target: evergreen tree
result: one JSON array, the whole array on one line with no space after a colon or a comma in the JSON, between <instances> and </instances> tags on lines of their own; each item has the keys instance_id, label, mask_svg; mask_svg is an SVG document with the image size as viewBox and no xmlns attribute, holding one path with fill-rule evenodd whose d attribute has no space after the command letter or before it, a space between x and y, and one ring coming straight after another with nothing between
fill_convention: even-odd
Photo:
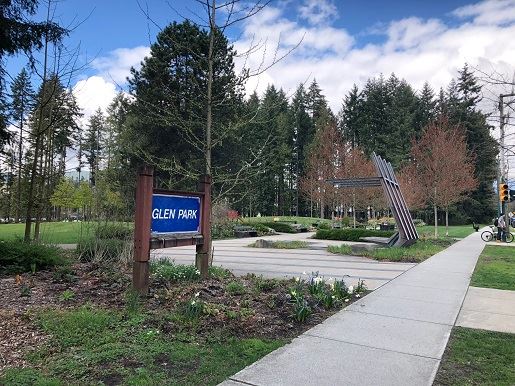
<instances>
[{"instance_id":1,"label":"evergreen tree","mask_svg":"<svg viewBox=\"0 0 515 386\"><path fill-rule=\"evenodd\" d=\"M330 110L328 106L327 101L325 97L322 93L322 91L315 78L310 85L307 94L307 105L310 116L313 122L317 122L321 117L327 117Z\"/></svg>"},{"instance_id":2,"label":"evergreen tree","mask_svg":"<svg viewBox=\"0 0 515 386\"><path fill-rule=\"evenodd\" d=\"M21 214L22 204L21 200L22 190L21 186L22 170L24 133L26 129L24 126L25 121L34 104L34 92L32 88L29 75L24 67L11 85L11 109L10 113L14 125L18 128L19 132L17 142L17 185L16 189L17 195L15 220L19 221Z\"/></svg>"},{"instance_id":3,"label":"evergreen tree","mask_svg":"<svg viewBox=\"0 0 515 386\"><path fill-rule=\"evenodd\" d=\"M143 62L140 70L132 70L132 76L129 81L131 92L136 98L130 109L131 113L125 143L134 164L144 160L157 166L156 175L160 183L170 187L193 188L197 181L198 175L205 173L207 143L205 139L206 122L208 66L207 57L209 49L209 33L188 21L180 23L174 22L162 30L157 37L156 43L152 44L150 54ZM235 122L242 107L242 88L239 80L234 71L234 50L220 30L215 30L213 80L211 101L212 111L212 155L214 182L228 178L226 155L232 150L232 146L236 140L241 126ZM246 161L238 159L238 166Z\"/></svg>"},{"instance_id":4,"label":"evergreen tree","mask_svg":"<svg viewBox=\"0 0 515 386\"><path fill-rule=\"evenodd\" d=\"M466 201L461 204L460 209L469 221L482 222L488 222L495 214L495 208L493 204L493 183L496 177L496 157L498 153L497 143L490 134L491 126L487 123L486 116L478 109L478 104L481 100L481 89L474 75L469 70L466 64L459 73L457 82L451 82L448 100L450 121L464 127L466 131L466 138L468 150L475 156L475 178L479 183L477 188Z\"/></svg>"},{"instance_id":5,"label":"evergreen tree","mask_svg":"<svg viewBox=\"0 0 515 386\"><path fill-rule=\"evenodd\" d=\"M104 115L100 108L89 118L88 128L86 132L85 141L83 145L83 151L90 168L90 185L95 187L97 175L100 167L101 156L104 149L104 135L106 131L106 123Z\"/></svg>"},{"instance_id":6,"label":"evergreen tree","mask_svg":"<svg viewBox=\"0 0 515 386\"><path fill-rule=\"evenodd\" d=\"M293 145L293 157L292 164L294 165L295 181L295 202L294 206L296 215L302 214L306 215L308 210L307 203L299 193L299 184L300 178L304 175L306 170L307 150L315 135L314 125L308 112L308 104L307 95L303 85L300 83L293 97L291 107L294 122Z\"/></svg>"},{"instance_id":7,"label":"evergreen tree","mask_svg":"<svg viewBox=\"0 0 515 386\"><path fill-rule=\"evenodd\" d=\"M354 147L365 141L363 128L361 123L362 117L362 108L363 100L360 91L355 83L349 92L345 97L339 115L340 129L344 136L351 144Z\"/></svg>"},{"instance_id":8,"label":"evergreen tree","mask_svg":"<svg viewBox=\"0 0 515 386\"><path fill-rule=\"evenodd\" d=\"M34 49L40 49L43 45L43 41L56 42L69 32L55 23L51 22L47 22L39 23L28 20L26 16L31 16L36 13L39 1L37 0L10 0L6 1L0 1L0 110L0 152L8 138L9 134L6 128L7 117L6 104L4 92L5 89L4 80L5 71L3 65L4 56L13 55L22 52L30 53Z\"/></svg>"},{"instance_id":9,"label":"evergreen tree","mask_svg":"<svg viewBox=\"0 0 515 386\"><path fill-rule=\"evenodd\" d=\"M417 133L420 133L423 128L435 117L436 109L436 102L434 92L433 90L427 82L425 82L417 100L417 106L415 114L414 123Z\"/></svg>"}]
</instances>

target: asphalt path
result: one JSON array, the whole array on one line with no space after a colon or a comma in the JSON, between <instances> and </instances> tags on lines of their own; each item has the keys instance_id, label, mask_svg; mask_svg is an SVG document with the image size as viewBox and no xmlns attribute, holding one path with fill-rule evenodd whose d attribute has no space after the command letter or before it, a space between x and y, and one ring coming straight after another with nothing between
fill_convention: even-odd
<instances>
[{"instance_id":1,"label":"asphalt path","mask_svg":"<svg viewBox=\"0 0 515 386\"><path fill-rule=\"evenodd\" d=\"M273 236L261 237L264 239L281 241L300 240L307 241L310 245L309 249L273 249L248 247L258 238L246 238L214 241L213 245L214 253L213 265L229 269L236 275L241 276L251 273L272 278L297 277L307 278L312 272L317 272L326 279L334 278L343 279L350 285L355 285L359 279L363 279L369 289L375 289L395 278L414 266L412 263L400 263L380 262L363 257L331 254L326 249L328 245L354 244L350 242L345 242L309 239L314 233L303 233L299 234L282 234ZM169 259L179 264L193 264L195 259L195 247L177 247L154 250L151 253L151 259Z\"/></svg>"}]
</instances>

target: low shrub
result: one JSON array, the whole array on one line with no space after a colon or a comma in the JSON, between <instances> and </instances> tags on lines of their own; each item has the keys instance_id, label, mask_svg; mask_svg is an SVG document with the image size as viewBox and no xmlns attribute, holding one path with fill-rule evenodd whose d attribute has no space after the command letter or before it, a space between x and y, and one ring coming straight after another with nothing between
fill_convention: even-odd
<instances>
[{"instance_id":1,"label":"low shrub","mask_svg":"<svg viewBox=\"0 0 515 386\"><path fill-rule=\"evenodd\" d=\"M331 225L329 223L323 222L322 223L318 223L317 225L317 229L331 229Z\"/></svg>"},{"instance_id":2,"label":"low shrub","mask_svg":"<svg viewBox=\"0 0 515 386\"><path fill-rule=\"evenodd\" d=\"M393 235L395 231L385 231L369 230L360 228L358 229L331 229L329 230L321 229L317 231L314 237L316 239L334 240L345 241L359 241L363 237L389 237Z\"/></svg>"},{"instance_id":3,"label":"low shrub","mask_svg":"<svg viewBox=\"0 0 515 386\"><path fill-rule=\"evenodd\" d=\"M63 254L63 251L57 247L34 243L27 243L20 240L0 241L0 274L7 274L28 272L50 268L56 266L62 265L66 263L66 259Z\"/></svg>"},{"instance_id":4,"label":"low shrub","mask_svg":"<svg viewBox=\"0 0 515 386\"><path fill-rule=\"evenodd\" d=\"M213 223L212 226L212 238L215 239L223 239L232 238L235 236L234 229L234 223L229 221L224 221L226 222Z\"/></svg>"},{"instance_id":5,"label":"low shrub","mask_svg":"<svg viewBox=\"0 0 515 386\"><path fill-rule=\"evenodd\" d=\"M103 239L91 238L89 239L81 240L77 245L77 252L79 256L79 260L83 262L90 262L113 263L124 262L126 263L130 261L132 257L133 242L129 240L111 239Z\"/></svg>"},{"instance_id":6,"label":"low shrub","mask_svg":"<svg viewBox=\"0 0 515 386\"><path fill-rule=\"evenodd\" d=\"M189 281L195 281L200 279L200 271L193 265L184 265L176 264L168 260L163 259L155 262L151 262L150 267L150 272L158 279L164 280L172 282Z\"/></svg>"},{"instance_id":7,"label":"low shrub","mask_svg":"<svg viewBox=\"0 0 515 386\"><path fill-rule=\"evenodd\" d=\"M253 280L255 289L258 293L265 292L269 292L275 288L278 287L279 283L277 279L269 278L265 278L262 276L252 276L252 280Z\"/></svg>"},{"instance_id":8,"label":"low shrub","mask_svg":"<svg viewBox=\"0 0 515 386\"><path fill-rule=\"evenodd\" d=\"M290 224L289 223L277 222L268 222L264 223L260 223L263 225L267 227L271 228L277 232L288 233L297 233L296 229Z\"/></svg>"},{"instance_id":9,"label":"low shrub","mask_svg":"<svg viewBox=\"0 0 515 386\"><path fill-rule=\"evenodd\" d=\"M418 227L420 226L424 226L427 224L421 219L416 218L414 219L413 220L414 225Z\"/></svg>"},{"instance_id":10,"label":"low shrub","mask_svg":"<svg viewBox=\"0 0 515 386\"><path fill-rule=\"evenodd\" d=\"M216 266L213 266L209 267L209 276L213 278L219 279L223 279L232 277L234 276L228 269Z\"/></svg>"},{"instance_id":11,"label":"low shrub","mask_svg":"<svg viewBox=\"0 0 515 386\"><path fill-rule=\"evenodd\" d=\"M241 295L245 293L246 291L244 285L239 281L232 281L227 284L226 289L227 292L232 295Z\"/></svg>"},{"instance_id":12,"label":"low shrub","mask_svg":"<svg viewBox=\"0 0 515 386\"><path fill-rule=\"evenodd\" d=\"M275 233L275 230L263 224L259 223L253 223L251 226L258 232L258 236L263 236L273 234Z\"/></svg>"},{"instance_id":13,"label":"low shrub","mask_svg":"<svg viewBox=\"0 0 515 386\"><path fill-rule=\"evenodd\" d=\"M134 230L132 225L123 223L101 223L96 226L94 230L94 234L95 238L100 239L114 239L121 240L132 239Z\"/></svg>"}]
</instances>

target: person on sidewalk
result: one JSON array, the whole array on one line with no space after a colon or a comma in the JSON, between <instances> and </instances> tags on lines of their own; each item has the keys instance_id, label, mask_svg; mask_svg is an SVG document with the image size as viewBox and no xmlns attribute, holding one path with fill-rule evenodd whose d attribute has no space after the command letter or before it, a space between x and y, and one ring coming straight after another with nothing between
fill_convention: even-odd
<instances>
[{"instance_id":1,"label":"person on sidewalk","mask_svg":"<svg viewBox=\"0 0 515 386\"><path fill-rule=\"evenodd\" d=\"M506 225L503 212L497 219L497 231L498 229L497 236L497 241L504 241L506 240L505 231Z\"/></svg>"}]
</instances>

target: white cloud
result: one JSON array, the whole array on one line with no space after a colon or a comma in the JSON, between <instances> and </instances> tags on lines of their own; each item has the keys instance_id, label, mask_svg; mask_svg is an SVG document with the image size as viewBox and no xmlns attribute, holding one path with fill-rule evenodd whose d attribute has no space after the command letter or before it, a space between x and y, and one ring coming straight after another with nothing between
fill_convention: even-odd
<instances>
[{"instance_id":1,"label":"white cloud","mask_svg":"<svg viewBox=\"0 0 515 386\"><path fill-rule=\"evenodd\" d=\"M326 23L331 21L338 17L338 12L337 8L332 1L326 0L305 0L298 8L300 18L304 19L309 23L313 25L317 25L322 23Z\"/></svg>"},{"instance_id":2,"label":"white cloud","mask_svg":"<svg viewBox=\"0 0 515 386\"><path fill-rule=\"evenodd\" d=\"M82 109L84 115L81 122L85 125L92 114L99 108L104 111L111 102L117 93L115 84L106 80L99 76L92 76L86 79L78 81L74 86L72 91L76 98L79 105Z\"/></svg>"},{"instance_id":3,"label":"white cloud","mask_svg":"<svg viewBox=\"0 0 515 386\"><path fill-rule=\"evenodd\" d=\"M150 52L150 48L146 46L139 46L132 48L119 48L112 51L107 56L98 58L93 61L92 66L99 71L99 74L106 79L110 79L114 82L121 84L125 83L127 78L130 74L130 68L132 67L139 68L141 62Z\"/></svg>"},{"instance_id":4,"label":"white cloud","mask_svg":"<svg viewBox=\"0 0 515 386\"><path fill-rule=\"evenodd\" d=\"M492 1L474 4L473 8L454 12L458 17L473 16L473 21L466 20L460 25L448 25L438 19L424 19L413 17L393 21L382 27L381 32L385 37L384 42L361 47L355 46L355 39L344 29L322 25L307 27L294 20L287 18L286 13L281 7L269 7L244 24L243 38L235 44L240 53L254 41L266 42L267 51L255 52L244 63L251 68L259 67L263 63L270 64L274 55L279 56L289 50L304 36L301 46L276 65L265 71L259 79L260 89L271 83L290 92L302 82L316 78L328 99L332 108L336 111L340 108L341 100L355 82L360 86L369 78L384 73L387 77L392 71L420 89L426 80L436 89L446 86L465 62L477 67L515 69L515 23L505 23L505 17L502 22L486 24L481 21L492 12ZM505 8L495 5L496 12L510 14L512 1L499 1ZM278 43L280 47L276 53L274 49ZM253 79L253 84L259 83Z\"/></svg>"},{"instance_id":5,"label":"white cloud","mask_svg":"<svg viewBox=\"0 0 515 386\"><path fill-rule=\"evenodd\" d=\"M509 23L515 21L515 0L487 0L458 8L452 12L453 15L465 19L472 18L474 23L479 24L496 24Z\"/></svg>"}]
</instances>

